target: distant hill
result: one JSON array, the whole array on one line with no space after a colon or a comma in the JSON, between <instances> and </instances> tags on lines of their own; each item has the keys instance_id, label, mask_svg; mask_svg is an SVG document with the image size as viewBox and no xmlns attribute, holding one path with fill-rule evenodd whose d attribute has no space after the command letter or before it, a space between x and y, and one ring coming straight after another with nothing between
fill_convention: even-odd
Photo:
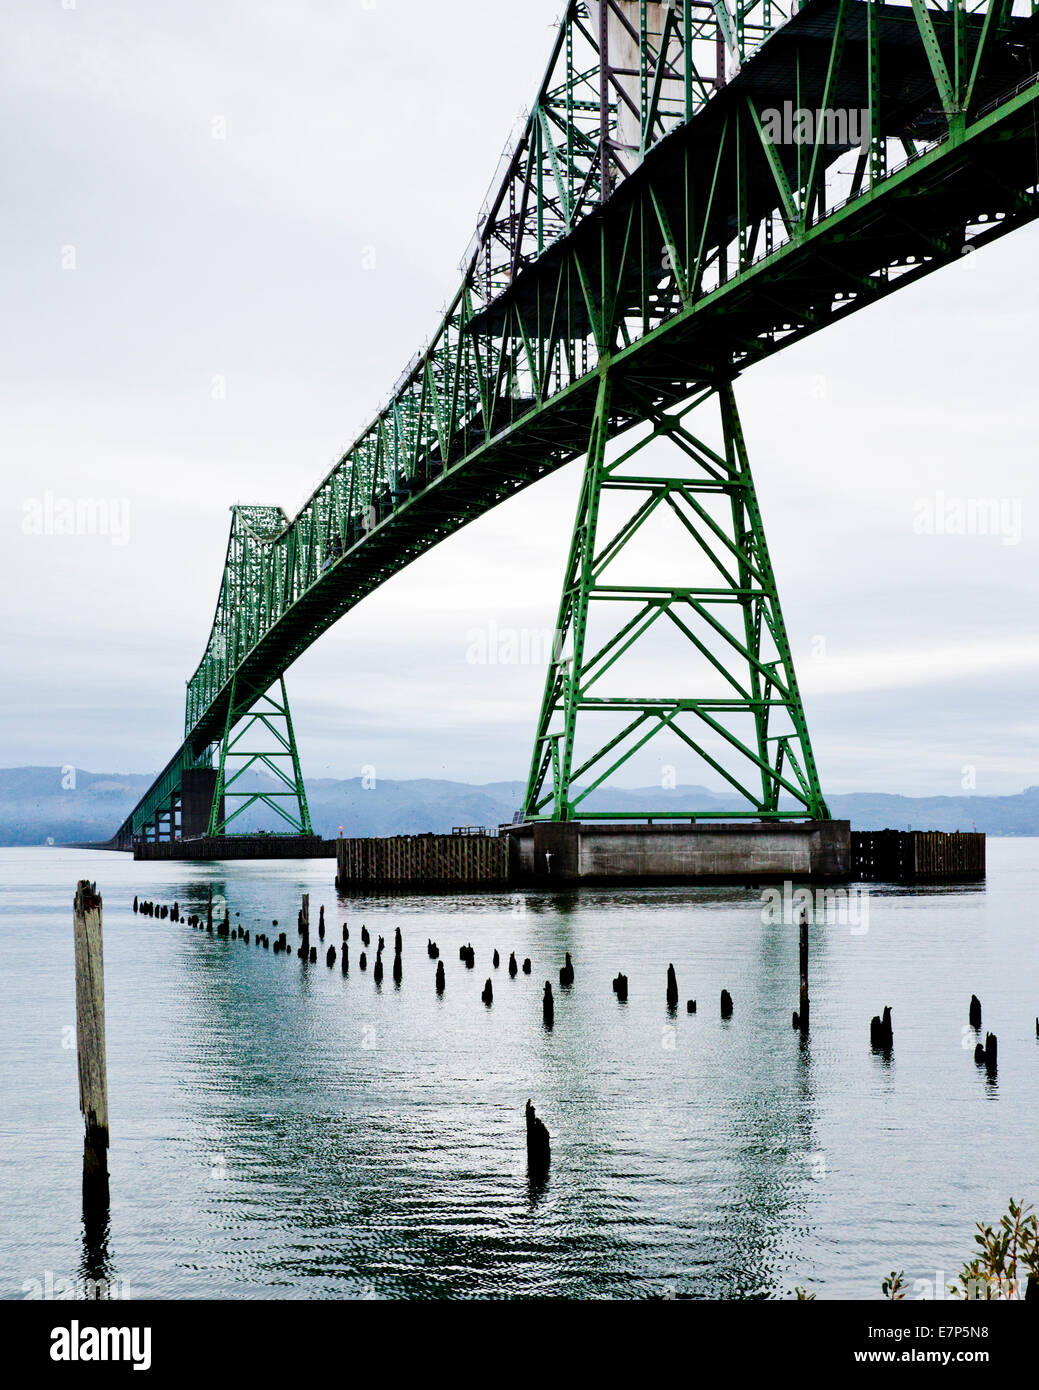
<instances>
[{"instance_id":1,"label":"distant hill","mask_svg":"<svg viewBox=\"0 0 1039 1390\"><path fill-rule=\"evenodd\" d=\"M492 827L511 821L521 802L524 786L519 781L478 785L430 779L403 781L380 780L369 790L357 779L314 779L306 787L315 832L330 839L343 827L345 834L361 836L450 831L454 827L468 824ZM0 846L107 841L152 782L151 775L90 773L76 768L74 775L57 767L0 768ZM1039 836L1039 786L1003 797L970 796L917 798L875 793L856 793L830 798L831 812L859 829L979 830L994 836ZM666 791L656 788L601 790L588 798L588 809L661 810L693 801L707 809L727 810L736 804L730 797L701 788L678 788ZM244 830L277 827L254 810L243 814L236 823Z\"/></svg>"}]
</instances>

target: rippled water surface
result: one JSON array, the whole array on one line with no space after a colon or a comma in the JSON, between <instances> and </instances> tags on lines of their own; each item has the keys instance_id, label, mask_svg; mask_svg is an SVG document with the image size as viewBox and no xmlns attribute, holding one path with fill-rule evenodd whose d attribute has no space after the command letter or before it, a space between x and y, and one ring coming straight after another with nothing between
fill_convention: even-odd
<instances>
[{"instance_id":1,"label":"rippled water surface","mask_svg":"<svg viewBox=\"0 0 1039 1390\"><path fill-rule=\"evenodd\" d=\"M789 1021L797 1002L797 928L768 918L754 889L597 891L336 900L331 860L258 864L133 864L126 856L51 849L0 850L0 1291L19 1298L40 1284L102 1273L135 1297L658 1297L671 1291L701 1297L783 1297L797 1283L828 1297L876 1297L883 1274L904 1267L910 1280L951 1276L970 1252L974 1222L999 1216L1011 1195L1038 1201L1039 841L990 840L988 884L944 890L873 890L862 922L812 925L812 1039L803 1046ZM89 877L103 894L111 1126L109 1229L83 1229L70 900L78 879ZM293 943L300 892L326 907L328 945L350 923L351 974L231 941L131 913L133 894L202 911L211 884L252 932L277 917ZM395 926L404 934L402 984L358 971L361 922L392 945ZM526 1174L522 1105L530 1096L553 1134L549 1181L532 1189ZM966 1009L974 991L1000 1044L997 1079L975 1066ZM896 1042L890 1059L870 1051L869 1018L891 1004ZM426 938L439 942L448 979L437 998ZM667 1013L664 978L670 961L679 975L680 1010ZM544 980L555 982L555 1028L542 1026ZM509 951L533 958L532 975L507 976ZM556 983L567 950L577 973L570 991ZM626 1005L610 989L619 969L631 980ZM720 1018L721 988L734 996L733 1018ZM459 961L459 945L472 941L477 968ZM490 975L494 1004L479 1000Z\"/></svg>"}]
</instances>

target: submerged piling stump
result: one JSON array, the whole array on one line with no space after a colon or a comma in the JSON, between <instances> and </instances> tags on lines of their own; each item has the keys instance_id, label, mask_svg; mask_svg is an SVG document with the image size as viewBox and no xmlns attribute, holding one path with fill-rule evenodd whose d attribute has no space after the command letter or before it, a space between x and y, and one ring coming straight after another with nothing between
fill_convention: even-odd
<instances>
[{"instance_id":1,"label":"submerged piling stump","mask_svg":"<svg viewBox=\"0 0 1039 1390\"><path fill-rule=\"evenodd\" d=\"M543 1122L537 1117L532 1102L528 1099L525 1109L526 1139L529 1177L535 1181L543 1180L547 1175L549 1169L551 1156L551 1143L549 1131Z\"/></svg>"},{"instance_id":2,"label":"submerged piling stump","mask_svg":"<svg viewBox=\"0 0 1039 1390\"><path fill-rule=\"evenodd\" d=\"M969 1026L973 1029L980 1030L982 1024L982 1010L981 1003L977 996L972 994L969 1007Z\"/></svg>"},{"instance_id":3,"label":"submerged piling stump","mask_svg":"<svg viewBox=\"0 0 1039 1390\"><path fill-rule=\"evenodd\" d=\"M893 1032L890 1006L885 1006L882 1017L876 1016L871 1020L871 1045L878 1050L889 1051L893 1044Z\"/></svg>"}]
</instances>

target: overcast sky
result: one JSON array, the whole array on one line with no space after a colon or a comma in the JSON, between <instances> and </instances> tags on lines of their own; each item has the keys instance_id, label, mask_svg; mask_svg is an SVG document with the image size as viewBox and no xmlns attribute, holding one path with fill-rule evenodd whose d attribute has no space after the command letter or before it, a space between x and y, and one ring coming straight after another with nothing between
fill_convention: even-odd
<instances>
[{"instance_id":1,"label":"overcast sky","mask_svg":"<svg viewBox=\"0 0 1039 1390\"><path fill-rule=\"evenodd\" d=\"M199 661L217 597L232 502L280 504L292 514L371 416L438 320L510 125L533 94L547 57L559 0L412 1L8 0L0 17L0 78L5 206L0 225L4 329L0 378L2 694L0 765L67 764L98 771L155 771L181 740L185 682ZM1028 228L749 371L737 390L824 788L957 795L973 775L978 793L1008 793L1038 782L1035 341L1039 229ZM369 763L385 778L442 777L483 782L525 776L545 669L537 664L472 664L473 637L552 628L581 466L573 465L449 540L350 613L292 668L288 680L306 774L355 777ZM118 536L32 534L63 499L114 501ZM927 509L982 499L1002 504L1000 535L926 534Z\"/></svg>"}]
</instances>

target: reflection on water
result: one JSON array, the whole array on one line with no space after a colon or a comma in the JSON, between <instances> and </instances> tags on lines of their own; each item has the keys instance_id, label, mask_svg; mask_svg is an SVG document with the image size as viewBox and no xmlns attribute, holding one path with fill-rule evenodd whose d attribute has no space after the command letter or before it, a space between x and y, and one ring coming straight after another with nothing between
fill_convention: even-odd
<instances>
[{"instance_id":1,"label":"reflection on water","mask_svg":"<svg viewBox=\"0 0 1039 1390\"><path fill-rule=\"evenodd\" d=\"M96 1154L85 1142L83 1157L82 1184L82 1256L79 1267L80 1280L87 1286L94 1289L107 1287L112 1280L112 1270L109 1255L110 1217L110 1197L109 1176L104 1156Z\"/></svg>"},{"instance_id":2,"label":"reflection on water","mask_svg":"<svg viewBox=\"0 0 1039 1390\"><path fill-rule=\"evenodd\" d=\"M957 1267L969 1253L973 1222L997 1217L1011 1194L1035 1198L1033 1115L1039 1095L1039 1050L1033 1037L1039 955L1026 910L1038 876L1033 842L991 842L988 886L873 894L868 931L817 921L811 926L811 1036L790 1028L798 993L797 927L769 917L756 890L633 890L336 900L327 861L230 865L134 865L119 855L0 850L3 951L3 1252L9 1297L47 1270L127 1284L134 1296L453 1297L783 1297L797 1283L828 1296L876 1297L883 1273ZM110 1196L77 1181L82 1131L76 1103L75 1053L61 1044L71 994L70 886L80 877L96 878L104 895L112 1146ZM250 933L249 945L130 912L134 892L204 915L210 891ZM362 922L376 938L403 931L403 980L380 988L357 967ZM1000 1040L999 1073L988 1077L962 1040L972 991ZM327 932L315 966L296 958L295 913L303 890L326 909ZM533 1184L527 1169L523 1109L528 1096L553 1135L549 1175ZM870 1049L869 1019L890 1002L895 1045L888 1055ZM325 967L326 945L340 945L344 920L350 924L351 970ZM255 945L274 919L291 926L287 955ZM447 979L438 997L426 938L438 941ZM555 991L555 1026L543 1026L540 1001L546 979ZM509 952L534 961L531 975L508 976ZM674 962L680 1004L668 1008L665 972ZM576 969L572 988L557 984L567 951ZM630 978L627 1002L612 993L618 971ZM472 941L477 968L459 961L459 945ZM721 990L733 995L733 1017L721 1018ZM493 1005L479 999L486 978L493 978Z\"/></svg>"}]
</instances>

